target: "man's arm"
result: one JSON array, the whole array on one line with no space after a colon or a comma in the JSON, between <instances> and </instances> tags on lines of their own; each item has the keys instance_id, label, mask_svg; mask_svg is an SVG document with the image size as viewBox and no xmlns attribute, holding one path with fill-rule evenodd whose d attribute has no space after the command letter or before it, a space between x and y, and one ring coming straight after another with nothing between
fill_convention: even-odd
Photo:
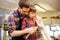
<instances>
[{"instance_id":1,"label":"man's arm","mask_svg":"<svg viewBox=\"0 0 60 40\"><path fill-rule=\"evenodd\" d=\"M11 33L10 34L11 37L14 37L23 35L29 32L26 30L17 30L15 31L14 31Z\"/></svg>"},{"instance_id":2,"label":"man's arm","mask_svg":"<svg viewBox=\"0 0 60 40\"><path fill-rule=\"evenodd\" d=\"M11 37L14 37L23 35L27 33L32 34L35 32L36 32L37 27L30 27L32 28L27 28L23 30L18 30L14 31L11 33L10 34Z\"/></svg>"},{"instance_id":3,"label":"man's arm","mask_svg":"<svg viewBox=\"0 0 60 40\"><path fill-rule=\"evenodd\" d=\"M16 30L16 28L15 21L13 20L15 20L13 16L12 15L8 17L8 24L9 28L8 32L11 37L14 37L23 35L27 33L30 33L31 34L35 32L37 28L33 27L35 28L28 28L24 30Z\"/></svg>"}]
</instances>

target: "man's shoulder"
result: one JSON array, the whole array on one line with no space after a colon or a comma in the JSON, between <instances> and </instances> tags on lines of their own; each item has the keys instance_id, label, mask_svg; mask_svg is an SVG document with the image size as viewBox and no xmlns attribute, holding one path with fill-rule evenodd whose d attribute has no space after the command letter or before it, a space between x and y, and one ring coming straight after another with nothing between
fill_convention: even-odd
<instances>
[{"instance_id":1,"label":"man's shoulder","mask_svg":"<svg viewBox=\"0 0 60 40\"><path fill-rule=\"evenodd\" d=\"M17 11L18 10L13 10L9 13L11 14L15 14Z\"/></svg>"},{"instance_id":2,"label":"man's shoulder","mask_svg":"<svg viewBox=\"0 0 60 40\"><path fill-rule=\"evenodd\" d=\"M8 14L11 15L17 15L18 14L17 10L13 10Z\"/></svg>"},{"instance_id":3,"label":"man's shoulder","mask_svg":"<svg viewBox=\"0 0 60 40\"><path fill-rule=\"evenodd\" d=\"M14 16L12 15L15 14L14 10L13 9L9 14L8 18L9 16L9 18Z\"/></svg>"}]
</instances>

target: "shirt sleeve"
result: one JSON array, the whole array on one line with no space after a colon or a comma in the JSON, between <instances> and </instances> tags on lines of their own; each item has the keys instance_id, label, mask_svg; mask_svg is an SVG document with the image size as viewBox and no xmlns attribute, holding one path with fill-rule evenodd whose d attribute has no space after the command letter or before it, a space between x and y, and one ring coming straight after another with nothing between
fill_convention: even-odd
<instances>
[{"instance_id":1,"label":"shirt sleeve","mask_svg":"<svg viewBox=\"0 0 60 40\"><path fill-rule=\"evenodd\" d=\"M13 30L15 30L16 29L15 20L13 16L11 14L8 18L8 25L9 29L8 32L9 34L13 32Z\"/></svg>"}]
</instances>

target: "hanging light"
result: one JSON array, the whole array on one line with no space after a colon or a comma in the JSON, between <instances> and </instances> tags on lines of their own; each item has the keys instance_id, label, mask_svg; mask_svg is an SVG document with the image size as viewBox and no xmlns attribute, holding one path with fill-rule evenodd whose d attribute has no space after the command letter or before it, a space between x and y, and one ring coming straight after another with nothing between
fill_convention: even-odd
<instances>
[{"instance_id":1,"label":"hanging light","mask_svg":"<svg viewBox=\"0 0 60 40\"><path fill-rule=\"evenodd\" d=\"M35 7L37 11L46 12L46 10L37 5L35 5Z\"/></svg>"}]
</instances>

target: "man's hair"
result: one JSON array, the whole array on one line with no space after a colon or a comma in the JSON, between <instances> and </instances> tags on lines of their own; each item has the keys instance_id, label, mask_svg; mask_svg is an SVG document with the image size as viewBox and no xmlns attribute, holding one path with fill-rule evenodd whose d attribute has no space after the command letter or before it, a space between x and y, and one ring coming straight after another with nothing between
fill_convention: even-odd
<instances>
[{"instance_id":1,"label":"man's hair","mask_svg":"<svg viewBox=\"0 0 60 40\"><path fill-rule=\"evenodd\" d=\"M19 2L18 4L20 8L26 7L24 8L30 8L28 4L26 3L21 3Z\"/></svg>"}]
</instances>

